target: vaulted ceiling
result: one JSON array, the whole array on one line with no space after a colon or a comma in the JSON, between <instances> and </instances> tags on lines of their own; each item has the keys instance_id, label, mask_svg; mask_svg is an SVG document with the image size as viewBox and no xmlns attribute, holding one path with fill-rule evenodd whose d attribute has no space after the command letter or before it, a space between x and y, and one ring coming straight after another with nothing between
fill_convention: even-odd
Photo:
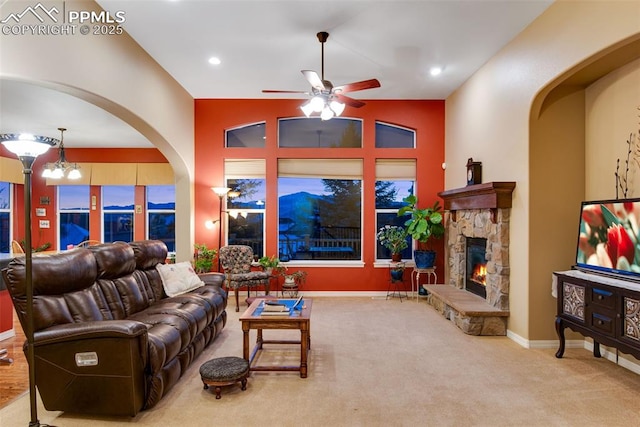
<instances>
[{"instance_id":1,"label":"vaulted ceiling","mask_svg":"<svg viewBox=\"0 0 640 427\"><path fill-rule=\"evenodd\" d=\"M311 89L300 71L306 69L321 72L321 45L316 37L318 31L327 31L330 35L324 47L326 79L337 85L373 78L380 80L381 88L350 93L355 99L445 99L480 67L551 4L551 0L425 0L397 0L373 1L351 0L250 1L152 0L148 1L96 0L109 13L124 12L123 28L195 98L296 98L305 99L305 94L263 94L262 89L305 91ZM57 137L57 127L66 127L65 145L69 147L113 147L113 140L128 141L122 146L150 147L150 143L128 125L100 109L64 93L20 82L0 80L0 133L29 131ZM430 74L433 67L440 67L442 71L437 77ZM208 62L212 56L220 59L219 66ZM5 17L0 5L0 20Z\"/></svg>"}]
</instances>

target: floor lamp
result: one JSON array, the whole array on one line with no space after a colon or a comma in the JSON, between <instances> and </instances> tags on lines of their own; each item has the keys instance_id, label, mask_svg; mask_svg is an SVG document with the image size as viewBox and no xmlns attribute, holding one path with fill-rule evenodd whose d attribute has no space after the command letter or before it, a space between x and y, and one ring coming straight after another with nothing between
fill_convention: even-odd
<instances>
[{"instance_id":1,"label":"floor lamp","mask_svg":"<svg viewBox=\"0 0 640 427\"><path fill-rule=\"evenodd\" d=\"M32 256L31 219L31 188L32 166L36 158L47 151L50 147L60 142L57 139L27 134L0 134L0 142L11 152L17 155L23 166L24 182L25 254L26 320L27 357L28 365L31 418L28 426L41 426L37 414L37 402L35 374L34 331L33 308Z\"/></svg>"},{"instance_id":2,"label":"floor lamp","mask_svg":"<svg viewBox=\"0 0 640 427\"><path fill-rule=\"evenodd\" d=\"M219 229L218 250L219 252L222 244L222 215L223 211L222 206L224 197L228 194L231 188L227 187L212 187L212 189L216 194L219 198L219 214L218 221L220 225ZM218 255L218 272L221 272L220 259Z\"/></svg>"}]
</instances>

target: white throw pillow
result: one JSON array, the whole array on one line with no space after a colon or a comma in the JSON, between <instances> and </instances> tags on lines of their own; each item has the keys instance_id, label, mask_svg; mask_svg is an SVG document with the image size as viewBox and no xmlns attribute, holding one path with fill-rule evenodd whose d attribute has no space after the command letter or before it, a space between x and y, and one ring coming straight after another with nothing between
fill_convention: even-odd
<instances>
[{"instance_id":1,"label":"white throw pillow","mask_svg":"<svg viewBox=\"0 0 640 427\"><path fill-rule=\"evenodd\" d=\"M195 272L189 262L182 262L174 264L158 264L156 268L160 274L165 292L170 297L185 293L204 285L204 284Z\"/></svg>"}]
</instances>

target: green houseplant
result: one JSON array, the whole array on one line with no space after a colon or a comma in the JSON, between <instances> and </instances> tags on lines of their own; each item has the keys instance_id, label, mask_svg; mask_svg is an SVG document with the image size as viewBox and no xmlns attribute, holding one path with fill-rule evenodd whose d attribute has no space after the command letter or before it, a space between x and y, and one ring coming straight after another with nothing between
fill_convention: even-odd
<instances>
[{"instance_id":1,"label":"green houseplant","mask_svg":"<svg viewBox=\"0 0 640 427\"><path fill-rule=\"evenodd\" d=\"M403 199L407 205L399 209L398 216L411 215L405 222L406 231L417 242L417 246L414 252L414 257L417 268L432 268L434 264L436 254L431 245L433 238L439 238L443 236L445 230L443 222L443 217L440 211L441 207L437 199L431 207L425 208L419 208L417 205L418 201L416 195L410 195Z\"/></svg>"},{"instance_id":2,"label":"green houseplant","mask_svg":"<svg viewBox=\"0 0 640 427\"><path fill-rule=\"evenodd\" d=\"M270 256L264 256L259 259L258 262L265 272L271 273L274 269L278 271L283 268L280 264L280 260L274 255Z\"/></svg>"},{"instance_id":3,"label":"green houseplant","mask_svg":"<svg viewBox=\"0 0 640 427\"><path fill-rule=\"evenodd\" d=\"M391 225L386 225L381 227L376 235L376 237L380 244L391 252L393 261L400 261L400 253L409 246L406 239L407 235L407 231L403 227Z\"/></svg>"},{"instance_id":4,"label":"green houseplant","mask_svg":"<svg viewBox=\"0 0 640 427\"><path fill-rule=\"evenodd\" d=\"M211 249L207 248L206 244L194 244L195 251L193 265L197 274L206 273L210 271L213 265L214 260L216 257L217 253L216 249Z\"/></svg>"}]
</instances>

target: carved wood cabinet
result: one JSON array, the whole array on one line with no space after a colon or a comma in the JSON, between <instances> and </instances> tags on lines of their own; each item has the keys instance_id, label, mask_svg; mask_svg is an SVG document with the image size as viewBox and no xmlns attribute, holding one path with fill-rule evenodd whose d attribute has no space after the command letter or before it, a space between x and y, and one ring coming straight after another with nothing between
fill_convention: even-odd
<instances>
[{"instance_id":1,"label":"carved wood cabinet","mask_svg":"<svg viewBox=\"0 0 640 427\"><path fill-rule=\"evenodd\" d=\"M587 273L577 270L553 273L556 279L557 303L557 314L555 324L560 343L556 357L562 358L565 347L565 340L564 331L567 327L586 336L591 337L594 341L593 353L595 357L601 357L600 350L600 344L616 348L623 353L631 354L640 360L640 283Z\"/></svg>"}]
</instances>

